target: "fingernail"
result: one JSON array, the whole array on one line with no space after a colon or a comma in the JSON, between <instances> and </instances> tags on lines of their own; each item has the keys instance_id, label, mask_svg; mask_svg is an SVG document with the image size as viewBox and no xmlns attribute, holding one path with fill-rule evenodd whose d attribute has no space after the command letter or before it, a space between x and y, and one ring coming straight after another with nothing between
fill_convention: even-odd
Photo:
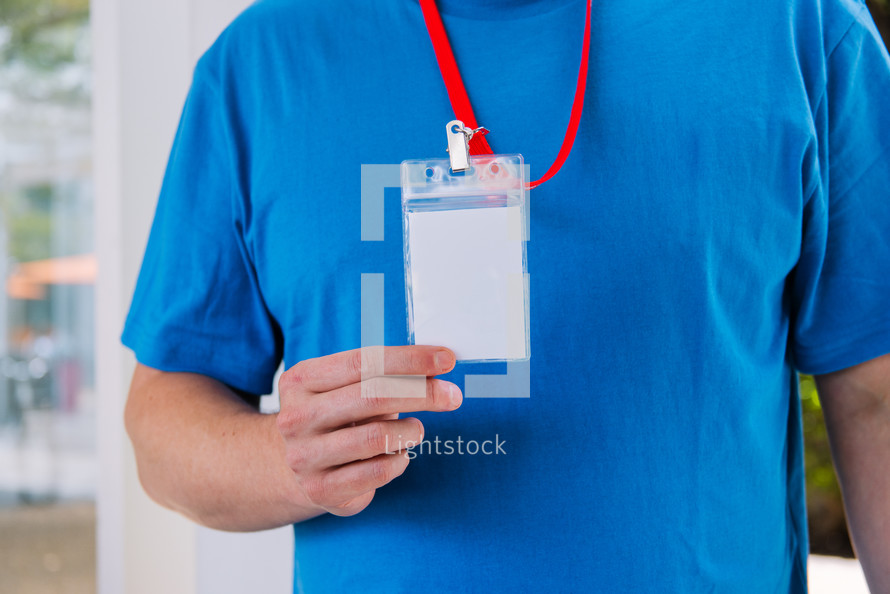
<instances>
[{"instance_id":1,"label":"fingernail","mask_svg":"<svg viewBox=\"0 0 890 594\"><path fill-rule=\"evenodd\" d=\"M451 384L449 387L449 400L452 405L456 407L461 403L462 399L461 391L456 384Z\"/></svg>"},{"instance_id":2,"label":"fingernail","mask_svg":"<svg viewBox=\"0 0 890 594\"><path fill-rule=\"evenodd\" d=\"M434 358L434 366L438 369L445 371L449 370L455 363L454 355L450 351L442 350L435 353Z\"/></svg>"}]
</instances>

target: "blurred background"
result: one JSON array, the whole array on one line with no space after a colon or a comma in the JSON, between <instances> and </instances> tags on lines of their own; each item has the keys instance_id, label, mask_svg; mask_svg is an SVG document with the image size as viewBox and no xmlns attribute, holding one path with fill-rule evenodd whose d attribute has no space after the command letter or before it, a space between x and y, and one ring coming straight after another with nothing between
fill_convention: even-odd
<instances>
[{"instance_id":1,"label":"blurred background","mask_svg":"<svg viewBox=\"0 0 890 594\"><path fill-rule=\"evenodd\" d=\"M94 361L94 290L97 268L93 242L94 221L91 150L91 64L89 1L85 0L0 0L0 593L90 593L96 590L95 553L97 460ZM852 558L840 495L833 470L818 397L811 377L801 379L806 445L809 519L812 552ZM890 38L890 0L875 0L869 5L886 41Z\"/></svg>"},{"instance_id":2,"label":"blurred background","mask_svg":"<svg viewBox=\"0 0 890 594\"><path fill-rule=\"evenodd\" d=\"M93 319L93 287L97 271L93 250L93 208L91 180L91 146L90 37L88 0L0 0L0 593L95 592L95 512L96 466Z\"/></svg>"}]
</instances>

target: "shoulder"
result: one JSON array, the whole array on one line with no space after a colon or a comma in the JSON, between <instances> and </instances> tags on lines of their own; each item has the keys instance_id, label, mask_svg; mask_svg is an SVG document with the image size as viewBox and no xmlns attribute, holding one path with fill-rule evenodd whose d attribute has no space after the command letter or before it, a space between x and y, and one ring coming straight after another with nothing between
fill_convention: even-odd
<instances>
[{"instance_id":1,"label":"shoulder","mask_svg":"<svg viewBox=\"0 0 890 594\"><path fill-rule=\"evenodd\" d=\"M285 39L302 38L313 30L312 21L316 21L323 10L324 4L305 0L258 0L246 8L226 27L199 61L199 67L212 72L223 72L233 63L250 63L262 58L268 58L278 50L281 42Z\"/></svg>"},{"instance_id":2,"label":"shoulder","mask_svg":"<svg viewBox=\"0 0 890 594\"><path fill-rule=\"evenodd\" d=\"M326 0L322 2L315 0L257 0L236 17L220 36L218 43L224 48L243 49L244 44L253 44L283 35L290 39L298 38L317 39L335 39L337 35L347 32L355 24L370 26L375 23L368 18L386 9L403 4L410 4L410 0L375 0L359 2L352 0Z\"/></svg>"},{"instance_id":3,"label":"shoulder","mask_svg":"<svg viewBox=\"0 0 890 594\"><path fill-rule=\"evenodd\" d=\"M257 0L236 17L225 29L200 60L199 67L220 73L235 70L248 77L252 72L261 75L269 72L269 67L281 66L283 61L290 67L322 55L343 44L353 43L356 33L372 28L387 20L378 17L384 12L401 12L412 0L371 0L360 2L346 0Z\"/></svg>"},{"instance_id":4,"label":"shoulder","mask_svg":"<svg viewBox=\"0 0 890 594\"><path fill-rule=\"evenodd\" d=\"M256 0L237 17L226 30L225 34L236 38L240 36L251 37L255 35L278 30L309 32L317 25L350 19L361 4L351 3L347 0L327 0L323 2L316 0Z\"/></svg>"}]
</instances>

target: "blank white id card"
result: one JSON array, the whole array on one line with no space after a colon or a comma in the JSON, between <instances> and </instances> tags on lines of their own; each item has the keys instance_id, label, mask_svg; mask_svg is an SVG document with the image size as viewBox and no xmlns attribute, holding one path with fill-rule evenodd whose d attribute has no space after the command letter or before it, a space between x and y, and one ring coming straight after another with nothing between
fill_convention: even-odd
<instances>
[{"instance_id":1,"label":"blank white id card","mask_svg":"<svg viewBox=\"0 0 890 594\"><path fill-rule=\"evenodd\" d=\"M401 167L405 265L409 343L442 346L452 349L460 362L529 360L529 293L526 254L527 225L526 194L522 157L518 155L471 156L471 169L453 174L448 159L433 159L403 162Z\"/></svg>"}]
</instances>

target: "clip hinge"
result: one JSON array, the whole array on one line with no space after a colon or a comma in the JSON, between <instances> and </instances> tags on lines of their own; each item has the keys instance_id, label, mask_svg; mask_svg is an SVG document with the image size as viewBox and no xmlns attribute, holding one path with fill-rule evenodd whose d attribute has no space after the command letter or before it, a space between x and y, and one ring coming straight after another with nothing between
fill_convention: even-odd
<instances>
[{"instance_id":1,"label":"clip hinge","mask_svg":"<svg viewBox=\"0 0 890 594\"><path fill-rule=\"evenodd\" d=\"M465 171L470 168L469 159L469 142L475 134L479 132L484 133L489 131L483 127L480 127L472 130L465 127L464 123L460 120L452 120L446 126L446 133L448 144L447 150L450 157L451 168L453 172L458 172Z\"/></svg>"}]
</instances>

